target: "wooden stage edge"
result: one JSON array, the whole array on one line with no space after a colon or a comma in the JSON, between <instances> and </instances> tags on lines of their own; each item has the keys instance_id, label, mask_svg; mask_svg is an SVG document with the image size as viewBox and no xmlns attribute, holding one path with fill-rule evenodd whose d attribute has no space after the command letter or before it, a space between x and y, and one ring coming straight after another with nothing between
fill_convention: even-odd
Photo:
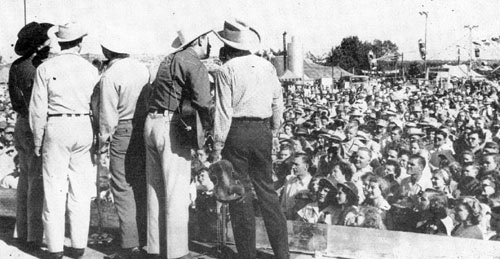
<instances>
[{"instance_id":1,"label":"wooden stage edge","mask_svg":"<svg viewBox=\"0 0 500 259\"><path fill-rule=\"evenodd\" d=\"M500 242L449 237L394 231L380 230L318 224L311 224L299 222L287 221L290 250L293 254L292 258L303 258L296 255L306 255L310 258L315 254L317 259L320 255L324 258L456 258L500 258ZM0 189L0 216L9 217L15 217L15 190ZM257 248L272 254L263 220L257 217ZM116 228L118 223L114 208L107 207L104 212L103 227L108 228ZM229 226L227 238L229 244L234 243L231 227ZM95 211L95 206L93 206L93 218L90 225L96 226ZM202 241L197 243L203 245Z\"/></svg>"}]
</instances>

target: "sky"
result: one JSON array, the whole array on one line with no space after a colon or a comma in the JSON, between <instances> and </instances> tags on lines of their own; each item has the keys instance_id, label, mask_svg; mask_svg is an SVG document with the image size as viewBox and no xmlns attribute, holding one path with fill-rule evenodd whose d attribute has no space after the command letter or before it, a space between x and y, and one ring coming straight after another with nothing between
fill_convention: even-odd
<instances>
[{"instance_id":1,"label":"sky","mask_svg":"<svg viewBox=\"0 0 500 259\"><path fill-rule=\"evenodd\" d=\"M225 19L237 18L247 22L259 32L262 38L261 48L282 49L282 33L287 32L288 42L293 35L302 42L304 51L309 51L316 55L326 53L333 47L340 44L342 38L349 36L358 36L362 41L390 40L398 45L406 60L419 59L417 40L425 38L425 16L419 14L420 11L427 11L427 45L428 59L457 59L457 44L461 46L461 60L469 59L469 32L463 25L479 25L472 32L472 40L477 41L500 36L499 0L321 0L254 0L250 1L232 0L40 0L27 0L27 21L48 22L59 24L74 21L81 23L89 30L89 36L85 39L83 52L100 53L99 36L111 29L118 34L126 34L134 38L129 44L135 53L167 54L173 50L170 46L176 35L177 30L190 26L211 28L221 30ZM0 54L7 60L16 59L13 49L19 29L24 25L23 10L23 0L0 0L0 16L2 28L0 32ZM500 43L481 47L481 57L485 59L500 59ZM222 45L215 37L211 41L215 50Z\"/></svg>"}]
</instances>

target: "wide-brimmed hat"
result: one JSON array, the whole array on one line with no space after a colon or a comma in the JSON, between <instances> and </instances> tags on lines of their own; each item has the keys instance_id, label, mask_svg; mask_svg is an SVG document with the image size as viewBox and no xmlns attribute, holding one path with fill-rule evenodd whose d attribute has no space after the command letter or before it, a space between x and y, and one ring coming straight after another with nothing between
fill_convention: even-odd
<instances>
[{"instance_id":1,"label":"wide-brimmed hat","mask_svg":"<svg viewBox=\"0 0 500 259\"><path fill-rule=\"evenodd\" d=\"M423 136L425 135L420 128L416 128L412 127L408 129L407 134L408 136L415 135Z\"/></svg>"},{"instance_id":2,"label":"wide-brimmed hat","mask_svg":"<svg viewBox=\"0 0 500 259\"><path fill-rule=\"evenodd\" d=\"M106 31L107 32L102 34L100 38L100 42L101 46L113 52L118 53L125 54L129 54L134 51L133 42L131 38L126 35L122 33L117 33L116 30L109 29Z\"/></svg>"},{"instance_id":3,"label":"wide-brimmed hat","mask_svg":"<svg viewBox=\"0 0 500 259\"><path fill-rule=\"evenodd\" d=\"M177 31L177 36L172 43L171 46L172 47L176 49L181 49L188 45L199 37L209 33L213 31L213 28L210 28L208 25L200 24L190 26L186 26Z\"/></svg>"},{"instance_id":4,"label":"wide-brimmed hat","mask_svg":"<svg viewBox=\"0 0 500 259\"><path fill-rule=\"evenodd\" d=\"M49 23L43 23L31 22L23 27L17 34L18 39L17 40L14 47L14 50L17 55L23 56L35 50L39 46L43 44L49 39L47 32L53 25Z\"/></svg>"},{"instance_id":5,"label":"wide-brimmed hat","mask_svg":"<svg viewBox=\"0 0 500 259\"><path fill-rule=\"evenodd\" d=\"M54 26L48 30L47 34L51 35L52 37L48 36L52 39L54 39L60 42L68 42L73 41L79 39L88 35L87 31L83 28L83 26L78 23L74 22L70 22L63 25Z\"/></svg>"},{"instance_id":6,"label":"wide-brimmed hat","mask_svg":"<svg viewBox=\"0 0 500 259\"><path fill-rule=\"evenodd\" d=\"M356 198L356 202L355 202L356 204L358 200L359 201L358 193L358 189L356 185L354 183L350 182L346 182L342 183L337 183L337 189L338 191L341 187L343 188L347 191L350 192L351 196Z\"/></svg>"},{"instance_id":7,"label":"wide-brimmed hat","mask_svg":"<svg viewBox=\"0 0 500 259\"><path fill-rule=\"evenodd\" d=\"M221 31L215 33L221 41L225 44L236 49L242 50L246 50L251 51L257 49L260 43L261 39L259 33L254 29L243 22L238 20L232 21L224 21L224 29Z\"/></svg>"}]
</instances>

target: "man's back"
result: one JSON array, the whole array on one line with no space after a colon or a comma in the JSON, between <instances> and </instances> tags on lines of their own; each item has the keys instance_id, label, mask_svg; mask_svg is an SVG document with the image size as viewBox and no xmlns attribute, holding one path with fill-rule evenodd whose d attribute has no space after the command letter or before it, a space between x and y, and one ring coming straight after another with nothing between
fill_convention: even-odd
<instances>
[{"instance_id":1,"label":"man's back","mask_svg":"<svg viewBox=\"0 0 500 259\"><path fill-rule=\"evenodd\" d=\"M279 82L274 68L271 63L264 59L254 55L248 55L232 59L222 66L221 71L230 78L226 78L232 93L232 97L234 113L234 117L241 117L248 116L250 111L253 117L267 118L272 116L271 109L273 98L273 94L281 90L281 86Z\"/></svg>"},{"instance_id":2,"label":"man's back","mask_svg":"<svg viewBox=\"0 0 500 259\"><path fill-rule=\"evenodd\" d=\"M97 69L79 55L67 53L59 55L48 60L37 68L37 74L36 83L43 82L47 88L48 106L48 113L88 113L89 109L90 97L98 78L98 74Z\"/></svg>"}]
</instances>

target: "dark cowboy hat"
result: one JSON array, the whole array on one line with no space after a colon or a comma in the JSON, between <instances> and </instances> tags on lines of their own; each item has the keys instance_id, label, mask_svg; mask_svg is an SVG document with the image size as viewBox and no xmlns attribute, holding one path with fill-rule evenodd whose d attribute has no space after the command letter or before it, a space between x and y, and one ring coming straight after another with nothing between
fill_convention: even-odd
<instances>
[{"instance_id":1,"label":"dark cowboy hat","mask_svg":"<svg viewBox=\"0 0 500 259\"><path fill-rule=\"evenodd\" d=\"M350 182L347 182L343 183L337 183L337 189L338 191L341 187L345 189L346 191L350 192L352 196L358 198L358 189L356 185L354 183Z\"/></svg>"},{"instance_id":2,"label":"dark cowboy hat","mask_svg":"<svg viewBox=\"0 0 500 259\"><path fill-rule=\"evenodd\" d=\"M260 43L261 39L259 33L254 29L243 22L238 20L232 21L224 21L224 29L221 31L215 33L223 43L236 49L252 51L257 49Z\"/></svg>"},{"instance_id":3,"label":"dark cowboy hat","mask_svg":"<svg viewBox=\"0 0 500 259\"><path fill-rule=\"evenodd\" d=\"M23 27L18 33L18 38L15 45L14 50L17 55L22 56L31 53L35 51L37 47L43 44L49 39L47 32L53 25L49 23L43 23L31 22Z\"/></svg>"}]
</instances>

